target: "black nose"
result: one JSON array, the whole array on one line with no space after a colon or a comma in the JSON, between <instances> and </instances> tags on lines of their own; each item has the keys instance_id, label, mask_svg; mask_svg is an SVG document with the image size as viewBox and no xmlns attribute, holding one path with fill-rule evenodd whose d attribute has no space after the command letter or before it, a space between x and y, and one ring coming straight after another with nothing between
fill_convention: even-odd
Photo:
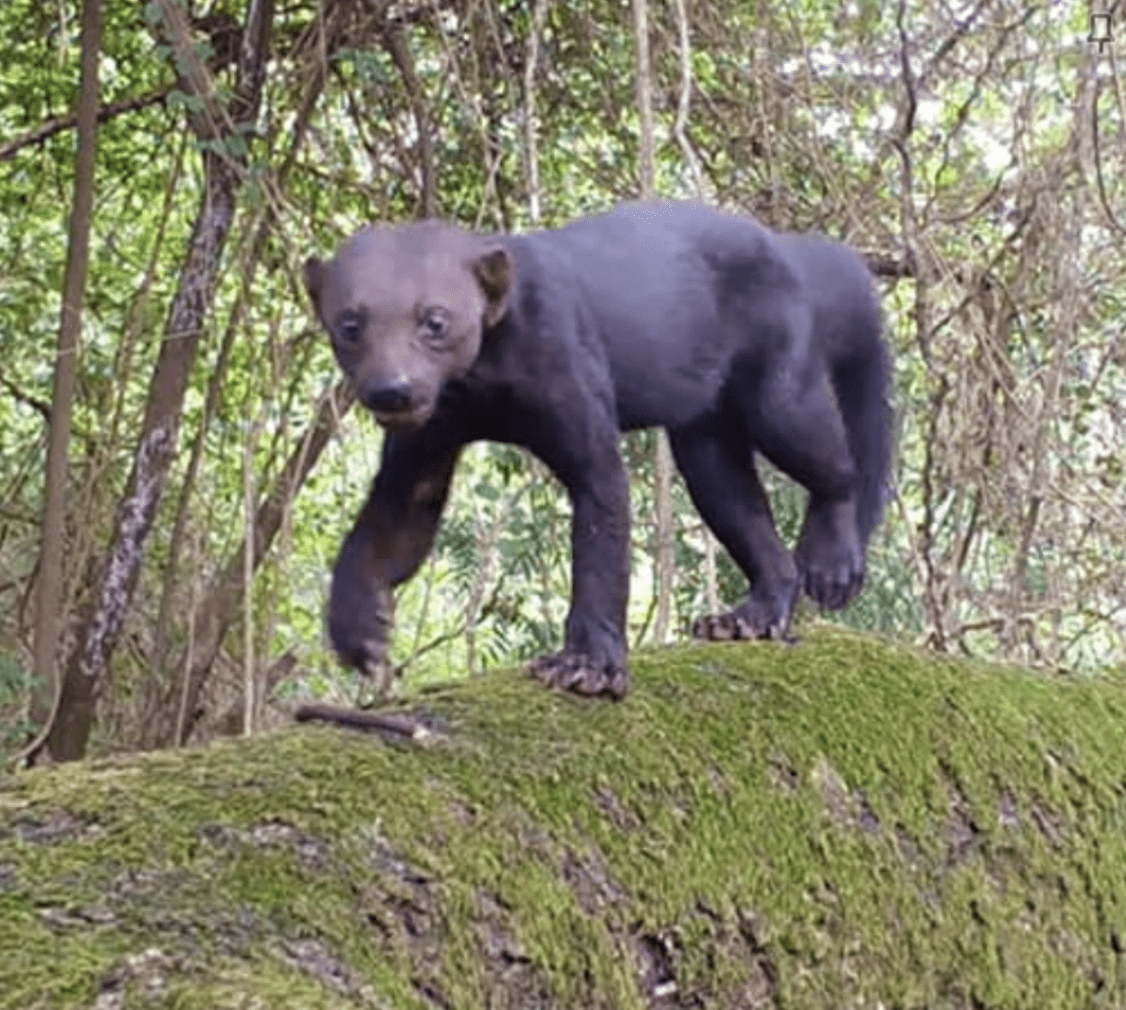
<instances>
[{"instance_id":1,"label":"black nose","mask_svg":"<svg viewBox=\"0 0 1126 1010\"><path fill-rule=\"evenodd\" d=\"M402 380L379 385L373 385L365 387L362 392L362 401L369 410L381 414L391 414L401 412L409 408L411 403L410 386L406 380Z\"/></svg>"}]
</instances>

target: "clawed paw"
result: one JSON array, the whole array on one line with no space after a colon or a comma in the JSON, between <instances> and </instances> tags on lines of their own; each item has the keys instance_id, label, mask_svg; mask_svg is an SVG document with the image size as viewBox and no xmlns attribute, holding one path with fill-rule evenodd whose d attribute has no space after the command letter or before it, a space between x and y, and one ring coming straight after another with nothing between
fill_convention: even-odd
<instances>
[{"instance_id":1,"label":"clawed paw","mask_svg":"<svg viewBox=\"0 0 1126 1010\"><path fill-rule=\"evenodd\" d=\"M863 556L856 543L822 543L814 543L815 551L805 544L800 545L797 557L803 587L807 595L822 609L833 610L841 609L859 592L864 580Z\"/></svg>"},{"instance_id":2,"label":"clawed paw","mask_svg":"<svg viewBox=\"0 0 1126 1010\"><path fill-rule=\"evenodd\" d=\"M779 620L759 622L750 618L739 610L724 613L703 616L694 621L691 628L691 635L694 639L713 641L723 641L776 640L788 642L794 641L788 630L788 621L783 622Z\"/></svg>"},{"instance_id":3,"label":"clawed paw","mask_svg":"<svg viewBox=\"0 0 1126 1010\"><path fill-rule=\"evenodd\" d=\"M803 581L806 594L821 608L827 610L840 610L860 591L864 576L863 570L842 565L828 570L813 566L803 569Z\"/></svg>"},{"instance_id":4,"label":"clawed paw","mask_svg":"<svg viewBox=\"0 0 1126 1010\"><path fill-rule=\"evenodd\" d=\"M753 594L739 606L728 612L700 617L692 623L691 634L693 638L712 641L751 640L774 640L786 642L795 641L789 632L790 620L798 589L796 581L781 588L775 593L767 593L760 587L758 595Z\"/></svg>"},{"instance_id":5,"label":"clawed paw","mask_svg":"<svg viewBox=\"0 0 1126 1010\"><path fill-rule=\"evenodd\" d=\"M820 503L810 508L794 555L805 592L821 608L831 610L842 609L859 591L864 581L864 552L855 523L855 511L851 500L833 503Z\"/></svg>"},{"instance_id":6,"label":"clawed paw","mask_svg":"<svg viewBox=\"0 0 1126 1010\"><path fill-rule=\"evenodd\" d=\"M354 664L358 671L369 683L370 693L376 700L383 701L391 697L394 691L396 677L398 672L385 655L381 655L377 658L366 656L361 662Z\"/></svg>"},{"instance_id":7,"label":"clawed paw","mask_svg":"<svg viewBox=\"0 0 1126 1010\"><path fill-rule=\"evenodd\" d=\"M332 638L333 649L342 664L355 669L365 676L373 675L385 661L387 645L384 639L371 637L345 636L341 634L334 627Z\"/></svg>"},{"instance_id":8,"label":"clawed paw","mask_svg":"<svg viewBox=\"0 0 1126 1010\"><path fill-rule=\"evenodd\" d=\"M389 588L384 586L358 585L356 581L343 578L338 571L334 577L327 622L330 642L341 663L354 669L373 682L377 695L384 696L389 689L395 673L387 659L387 646L394 623L394 599Z\"/></svg>"},{"instance_id":9,"label":"clawed paw","mask_svg":"<svg viewBox=\"0 0 1126 1010\"><path fill-rule=\"evenodd\" d=\"M393 692L397 672L386 656L386 644L378 639L366 639L348 647L336 646L337 657L343 665L355 669L364 680L365 693L371 696L373 700L380 701L388 699Z\"/></svg>"},{"instance_id":10,"label":"clawed paw","mask_svg":"<svg viewBox=\"0 0 1126 1010\"><path fill-rule=\"evenodd\" d=\"M543 685L585 696L606 696L619 700L625 697L629 689L628 671L624 664L600 664L581 654L564 651L557 654L536 659L528 667L529 675Z\"/></svg>"}]
</instances>

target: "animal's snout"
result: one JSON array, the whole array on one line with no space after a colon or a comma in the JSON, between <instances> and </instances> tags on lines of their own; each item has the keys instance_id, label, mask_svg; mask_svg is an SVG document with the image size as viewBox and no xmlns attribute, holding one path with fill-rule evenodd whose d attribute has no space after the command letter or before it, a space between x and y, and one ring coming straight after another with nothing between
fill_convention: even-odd
<instances>
[{"instance_id":1,"label":"animal's snout","mask_svg":"<svg viewBox=\"0 0 1126 1010\"><path fill-rule=\"evenodd\" d=\"M389 415L403 412L409 409L412 403L410 382L404 378L393 380L366 384L361 391L361 400L367 408L378 415Z\"/></svg>"}]
</instances>

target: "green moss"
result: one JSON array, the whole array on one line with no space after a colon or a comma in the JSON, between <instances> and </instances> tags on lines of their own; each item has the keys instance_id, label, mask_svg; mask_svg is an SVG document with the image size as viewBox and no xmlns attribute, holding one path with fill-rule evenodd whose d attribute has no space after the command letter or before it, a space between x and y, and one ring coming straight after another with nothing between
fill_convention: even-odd
<instances>
[{"instance_id":1,"label":"green moss","mask_svg":"<svg viewBox=\"0 0 1126 1010\"><path fill-rule=\"evenodd\" d=\"M427 691L409 701L441 722L443 739L432 747L394 747L361 735L314 727L181 753L161 753L24 774L0 789L0 1008L89 1006L108 982L126 993L126 1006L434 1006L427 992L452 1006L648 1007L653 986L674 980L681 997L709 1005L771 1005L785 1008L1121 1006L1126 988L1126 741L1126 690L1119 679L1060 679L1031 672L950 662L821 625L797 647L723 644L636 654L633 693L622 705L555 696L511 671Z\"/></svg>"}]
</instances>

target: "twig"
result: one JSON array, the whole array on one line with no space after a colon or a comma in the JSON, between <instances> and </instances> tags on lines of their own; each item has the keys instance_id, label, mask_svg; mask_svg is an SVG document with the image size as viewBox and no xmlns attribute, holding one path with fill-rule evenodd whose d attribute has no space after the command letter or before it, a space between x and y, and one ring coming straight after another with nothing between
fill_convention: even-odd
<instances>
[{"instance_id":1,"label":"twig","mask_svg":"<svg viewBox=\"0 0 1126 1010\"><path fill-rule=\"evenodd\" d=\"M376 733L385 738L395 742L425 743L433 736L432 731L417 717L407 714L391 713L319 703L302 705L295 713L294 719L299 722L320 721Z\"/></svg>"}]
</instances>

